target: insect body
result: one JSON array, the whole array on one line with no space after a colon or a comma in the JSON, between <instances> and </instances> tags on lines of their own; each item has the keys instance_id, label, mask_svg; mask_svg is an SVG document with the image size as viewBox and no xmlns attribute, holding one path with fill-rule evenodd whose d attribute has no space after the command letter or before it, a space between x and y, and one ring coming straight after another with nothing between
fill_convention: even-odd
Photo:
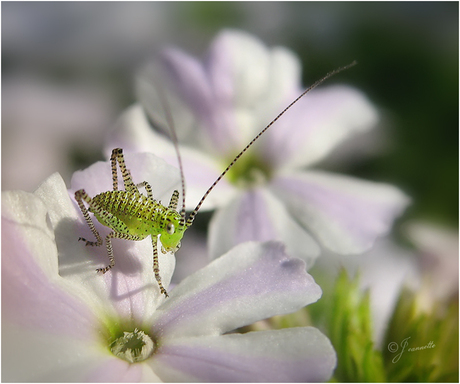
<instances>
[{"instance_id":1,"label":"insect body","mask_svg":"<svg viewBox=\"0 0 460 384\"><path fill-rule=\"evenodd\" d=\"M356 61L348 65L332 71L309 87L280 113L280 114L252 139L250 143L241 151L208 189L188 218L185 217L185 186L182 165L172 118L165 104L166 113L178 158L182 184L182 208L180 212L177 211L179 192L175 190L167 207L154 199L151 186L145 181L139 184L134 184L130 173L125 164L122 149L117 148L112 151L111 162L113 185L113 190L101 193L91 199L83 188L75 192L75 198L89 227L96 238L96 241L89 241L80 237L79 240L85 241L86 245L101 246L103 242L88 212L92 212L98 221L113 230L106 237L106 245L110 264L103 268L97 268L97 272L107 273L115 264L111 239L115 238L139 241L151 235L153 250L153 268L161 293L168 297L167 290L163 287L159 273L158 253L157 242L160 241L164 252L175 252L179 249L181 240L186 229L192 225L195 217L204 201L211 191L239 159L254 143L264 133L290 108L306 94L331 76L356 64ZM117 162L120 168L124 185L124 190L118 190ZM140 193L139 187L144 187L147 193L147 197ZM84 202L88 203L89 209L85 208Z\"/></svg>"}]
</instances>

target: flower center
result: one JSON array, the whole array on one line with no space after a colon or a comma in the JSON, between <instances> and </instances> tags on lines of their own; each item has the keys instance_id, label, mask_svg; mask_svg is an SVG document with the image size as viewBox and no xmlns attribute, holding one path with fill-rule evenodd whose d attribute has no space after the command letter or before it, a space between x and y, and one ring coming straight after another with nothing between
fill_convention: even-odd
<instances>
[{"instance_id":1,"label":"flower center","mask_svg":"<svg viewBox=\"0 0 460 384\"><path fill-rule=\"evenodd\" d=\"M269 165L261 161L259 157L246 154L240 158L230 170L227 175L228 178L232 183L241 188L247 188L266 183L272 176L272 171Z\"/></svg>"},{"instance_id":2,"label":"flower center","mask_svg":"<svg viewBox=\"0 0 460 384\"><path fill-rule=\"evenodd\" d=\"M132 332L124 332L123 336L119 337L112 343L111 348L112 353L116 356L131 363L139 362L144 360L151 356L155 349L155 345L152 339L142 331L136 329Z\"/></svg>"}]
</instances>

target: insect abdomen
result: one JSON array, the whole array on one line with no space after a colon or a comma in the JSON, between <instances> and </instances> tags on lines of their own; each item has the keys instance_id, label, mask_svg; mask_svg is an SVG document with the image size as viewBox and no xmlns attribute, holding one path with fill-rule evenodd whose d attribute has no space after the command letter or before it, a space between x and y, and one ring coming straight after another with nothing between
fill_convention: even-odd
<instances>
[{"instance_id":1,"label":"insect abdomen","mask_svg":"<svg viewBox=\"0 0 460 384\"><path fill-rule=\"evenodd\" d=\"M145 196L139 193L119 190L121 191L110 191L98 194L92 199L92 203L90 209L95 215L98 221L102 224L118 232L138 236L141 240L149 235L155 236L159 234L159 226L160 218L165 215L167 208L155 201L150 200Z\"/></svg>"}]
</instances>

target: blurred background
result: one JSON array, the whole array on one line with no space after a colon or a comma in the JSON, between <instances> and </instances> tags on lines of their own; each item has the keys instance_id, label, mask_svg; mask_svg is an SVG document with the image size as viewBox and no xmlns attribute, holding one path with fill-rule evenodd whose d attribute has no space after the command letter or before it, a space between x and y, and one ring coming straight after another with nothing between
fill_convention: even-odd
<instances>
[{"instance_id":1,"label":"blurred background","mask_svg":"<svg viewBox=\"0 0 460 384\"><path fill-rule=\"evenodd\" d=\"M133 81L136 70L166 45L173 44L197 56L203 55L213 37L223 28L239 28L256 35L269 46L280 45L290 48L300 56L303 66L303 83L307 86L330 70L356 59L360 65L332 80L348 83L364 91L381 111L381 124L372 134L345 144L322 166L368 179L388 182L398 185L415 200L404 218L425 219L456 228L458 224L458 2L353 3L339 2L112 2L2 2L2 190L21 189L32 192L48 176L58 170L68 183L72 172L102 158L102 144L105 133L124 109L134 102Z\"/></svg>"}]
</instances>

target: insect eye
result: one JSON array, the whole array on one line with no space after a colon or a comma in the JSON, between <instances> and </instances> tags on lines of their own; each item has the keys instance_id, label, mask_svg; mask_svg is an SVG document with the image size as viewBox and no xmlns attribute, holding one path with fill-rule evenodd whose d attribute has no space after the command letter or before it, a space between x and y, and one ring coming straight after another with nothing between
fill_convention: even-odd
<instances>
[{"instance_id":1,"label":"insect eye","mask_svg":"<svg viewBox=\"0 0 460 384\"><path fill-rule=\"evenodd\" d=\"M174 234L175 230L175 227L173 223L168 223L166 227L166 229L167 233L171 235Z\"/></svg>"}]
</instances>

